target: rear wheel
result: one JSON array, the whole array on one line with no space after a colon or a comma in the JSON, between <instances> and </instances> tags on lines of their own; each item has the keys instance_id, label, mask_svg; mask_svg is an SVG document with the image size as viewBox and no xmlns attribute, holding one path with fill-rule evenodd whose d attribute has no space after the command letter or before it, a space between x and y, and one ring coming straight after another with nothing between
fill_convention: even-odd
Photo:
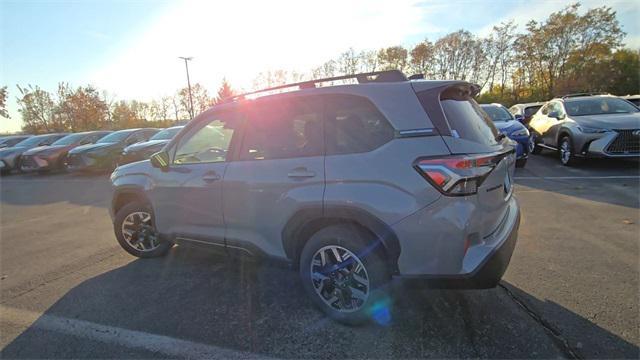
<instances>
[{"instance_id":1,"label":"rear wheel","mask_svg":"<svg viewBox=\"0 0 640 360\"><path fill-rule=\"evenodd\" d=\"M334 225L322 229L313 235L305 245L300 258L300 274L305 290L315 304L330 317L338 321L349 324L356 324L380 317L382 312L388 315L388 302L384 300L385 292L382 288L388 281L389 277L385 261L378 246L382 246L375 238L357 226L349 225Z\"/></svg>"},{"instance_id":2,"label":"rear wheel","mask_svg":"<svg viewBox=\"0 0 640 360\"><path fill-rule=\"evenodd\" d=\"M529 145L528 143L529 149L529 153L534 154L540 154L543 148L538 145L537 134L532 130L529 137Z\"/></svg>"},{"instance_id":3,"label":"rear wheel","mask_svg":"<svg viewBox=\"0 0 640 360\"><path fill-rule=\"evenodd\" d=\"M562 164L566 166L570 166L574 165L577 161L573 151L573 146L571 138L569 136L565 136L560 139L558 149L559 157Z\"/></svg>"},{"instance_id":4,"label":"rear wheel","mask_svg":"<svg viewBox=\"0 0 640 360\"><path fill-rule=\"evenodd\" d=\"M157 257L165 255L172 246L172 243L160 241L155 226L153 212L149 205L141 202L133 202L124 206L117 212L114 223L114 230L118 241L122 248L131 254L138 257L145 258Z\"/></svg>"}]
</instances>

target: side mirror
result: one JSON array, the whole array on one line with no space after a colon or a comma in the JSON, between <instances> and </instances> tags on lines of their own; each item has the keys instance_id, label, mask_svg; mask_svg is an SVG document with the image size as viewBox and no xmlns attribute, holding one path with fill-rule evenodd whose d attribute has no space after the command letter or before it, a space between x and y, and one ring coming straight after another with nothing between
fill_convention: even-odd
<instances>
[{"instance_id":1,"label":"side mirror","mask_svg":"<svg viewBox=\"0 0 640 360\"><path fill-rule=\"evenodd\" d=\"M524 122L524 116L520 114L517 114L514 116L516 120L522 123Z\"/></svg>"},{"instance_id":2,"label":"side mirror","mask_svg":"<svg viewBox=\"0 0 640 360\"><path fill-rule=\"evenodd\" d=\"M168 168L170 160L169 154L165 151L160 151L151 155L150 160L152 166L157 168L164 169Z\"/></svg>"}]
</instances>

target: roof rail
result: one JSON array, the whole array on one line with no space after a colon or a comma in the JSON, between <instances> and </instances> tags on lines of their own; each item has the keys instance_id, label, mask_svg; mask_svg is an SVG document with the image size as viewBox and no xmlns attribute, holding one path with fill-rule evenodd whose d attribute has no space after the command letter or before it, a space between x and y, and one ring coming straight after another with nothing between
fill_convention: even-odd
<instances>
[{"instance_id":1,"label":"roof rail","mask_svg":"<svg viewBox=\"0 0 640 360\"><path fill-rule=\"evenodd\" d=\"M296 90L291 88L303 89L314 88L320 83L352 79L356 79L359 84L368 83L396 82L407 81L407 77L399 70L389 70L385 71L380 71L347 75L312 80L276 86L259 90L238 95L227 98L224 102L230 102L245 99L248 95L249 97L265 93L268 95L277 90L285 90L289 91Z\"/></svg>"},{"instance_id":2,"label":"roof rail","mask_svg":"<svg viewBox=\"0 0 640 360\"><path fill-rule=\"evenodd\" d=\"M587 92L583 93L580 93L568 94L561 97L563 99L571 98L576 97L582 97L600 95L610 95L610 93L604 92Z\"/></svg>"}]
</instances>

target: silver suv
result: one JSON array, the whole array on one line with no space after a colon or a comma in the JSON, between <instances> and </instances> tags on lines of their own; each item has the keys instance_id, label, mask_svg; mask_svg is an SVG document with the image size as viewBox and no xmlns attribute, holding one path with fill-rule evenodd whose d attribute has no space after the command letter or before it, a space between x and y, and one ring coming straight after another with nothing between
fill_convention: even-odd
<instances>
[{"instance_id":1,"label":"silver suv","mask_svg":"<svg viewBox=\"0 0 640 360\"><path fill-rule=\"evenodd\" d=\"M111 209L117 240L126 251L140 258L163 256L174 244L203 246L230 254L264 257L288 263L299 270L304 288L319 308L338 321L357 323L374 317L384 299L389 282L395 278L413 279L435 287L489 288L496 286L507 267L516 242L520 213L512 186L515 158L513 143L499 134L491 121L473 99L479 87L462 81L410 81L399 71L386 71L298 83L235 97L200 114L149 161L137 162L116 168L111 177L115 192Z\"/></svg>"},{"instance_id":2,"label":"silver suv","mask_svg":"<svg viewBox=\"0 0 640 360\"><path fill-rule=\"evenodd\" d=\"M588 157L613 158L640 157L640 110L629 101L610 95L574 94L549 101L534 115L529 124L530 130L530 153L539 154L544 147L558 152L560 160L563 165L571 165L580 159Z\"/></svg>"}]
</instances>

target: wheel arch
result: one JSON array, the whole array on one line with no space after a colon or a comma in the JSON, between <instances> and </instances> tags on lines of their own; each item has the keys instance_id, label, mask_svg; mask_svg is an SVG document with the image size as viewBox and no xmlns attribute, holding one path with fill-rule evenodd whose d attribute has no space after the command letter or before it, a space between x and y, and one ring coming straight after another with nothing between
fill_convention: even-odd
<instances>
[{"instance_id":1,"label":"wheel arch","mask_svg":"<svg viewBox=\"0 0 640 360\"><path fill-rule=\"evenodd\" d=\"M375 216L364 210L341 206L334 206L327 208L307 208L297 211L286 224L282 232L283 247L286 255L293 265L297 266L302 249L309 238L317 231L327 226L342 224L353 224L368 232L380 241L381 247L380 249L384 254L391 273L398 273L397 263L400 253L400 244L396 235L390 227Z\"/></svg>"},{"instance_id":2,"label":"wheel arch","mask_svg":"<svg viewBox=\"0 0 640 360\"><path fill-rule=\"evenodd\" d=\"M140 189L136 187L123 187L115 190L112 200L111 208L111 212L113 216L125 205L135 201L139 201L147 203L151 203L149 199L144 192Z\"/></svg>"}]
</instances>

